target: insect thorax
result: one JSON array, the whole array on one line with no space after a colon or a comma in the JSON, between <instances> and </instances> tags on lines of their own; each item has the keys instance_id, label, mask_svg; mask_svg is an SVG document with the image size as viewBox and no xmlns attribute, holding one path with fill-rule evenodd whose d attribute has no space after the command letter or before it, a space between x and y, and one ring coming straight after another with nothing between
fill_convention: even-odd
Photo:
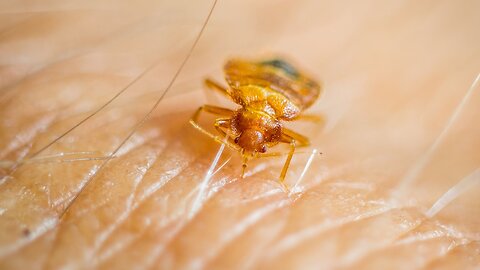
<instances>
[{"instance_id":1,"label":"insect thorax","mask_svg":"<svg viewBox=\"0 0 480 270\"><path fill-rule=\"evenodd\" d=\"M263 135L265 142L266 143L270 144L278 142L281 136L282 128L282 123L277 119L273 116L263 111L259 110L249 107L245 107L237 110L232 117L231 122L231 128L235 136L239 136L247 130L255 130L261 132Z\"/></svg>"}]
</instances>

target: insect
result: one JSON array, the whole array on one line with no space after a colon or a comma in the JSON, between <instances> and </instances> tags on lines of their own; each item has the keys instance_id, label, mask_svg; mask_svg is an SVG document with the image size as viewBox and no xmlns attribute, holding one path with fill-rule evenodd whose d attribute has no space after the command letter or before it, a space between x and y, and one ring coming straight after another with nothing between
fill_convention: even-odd
<instances>
[{"instance_id":1,"label":"insect","mask_svg":"<svg viewBox=\"0 0 480 270\"><path fill-rule=\"evenodd\" d=\"M301 119L308 120L321 121L320 117L302 114L304 110L311 106L319 96L321 92L321 87L319 83L304 74L288 62L279 58L273 58L256 61L252 61L240 59L232 59L226 62L224 68L225 78L229 87L224 87L210 79L206 79L205 83L208 88L218 91L242 107L235 110L209 105L202 106L195 112L190 121L193 126L206 135L221 143L241 153L243 162L241 175L243 179L249 158L253 158L284 155L284 153L266 153L268 149L280 143L290 144L290 148L279 178L280 184L288 190L284 182L287 171L293 155L297 147L304 147L310 144L308 138L285 127L282 121L292 121ZM201 112L206 112L220 116L215 121L214 126L219 134L215 135L200 126L198 122Z\"/></svg>"}]
</instances>

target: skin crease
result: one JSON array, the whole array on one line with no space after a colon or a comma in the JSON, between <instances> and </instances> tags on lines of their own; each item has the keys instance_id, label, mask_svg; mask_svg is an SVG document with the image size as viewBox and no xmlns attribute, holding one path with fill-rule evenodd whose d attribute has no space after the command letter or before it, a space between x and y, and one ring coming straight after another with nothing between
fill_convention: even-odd
<instances>
[{"instance_id":1,"label":"skin crease","mask_svg":"<svg viewBox=\"0 0 480 270\"><path fill-rule=\"evenodd\" d=\"M430 219L424 213L450 188L480 167L480 91L475 91L421 173L399 196L391 197L406 173L435 141L480 70L478 1L341 2L337 1L219 1L197 47L175 83L157 109L108 163L98 159L114 151L161 95L182 62L212 5L211 1L137 1L133 7L130 2L44 1L27 5L20 3L1 3L0 28L0 176L0 269L377 269L474 269L480 265L480 186L474 186ZM313 146L299 151L319 150L323 155L314 157L300 183L296 184L310 157L309 153L295 155L286 180L295 193L287 196L276 181L285 157L249 161L246 178L240 180L241 158L225 148L209 178L208 174L220 146L187 124L195 109L206 103L237 109L232 102L201 89L206 76L224 84L221 66L232 56L256 57L273 52L281 53L322 82L324 93L308 112L326 117L325 126L295 121L286 125L310 138ZM114 102L39 155L57 157L32 160L12 170L10 162L30 156L96 110L154 63L159 63ZM201 125L212 129L213 117L203 116Z\"/></svg>"}]
</instances>

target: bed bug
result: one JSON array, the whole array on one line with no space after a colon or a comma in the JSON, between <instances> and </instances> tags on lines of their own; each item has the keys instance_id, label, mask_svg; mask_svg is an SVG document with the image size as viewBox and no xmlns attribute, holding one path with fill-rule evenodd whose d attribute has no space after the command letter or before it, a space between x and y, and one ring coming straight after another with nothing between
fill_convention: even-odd
<instances>
[{"instance_id":1,"label":"bed bug","mask_svg":"<svg viewBox=\"0 0 480 270\"><path fill-rule=\"evenodd\" d=\"M241 153L243 162L242 177L244 176L248 159L253 158L282 155L285 153L266 153L268 149L280 143L290 144L290 149L280 175L279 180L283 187L288 189L284 182L286 174L293 155L297 147L304 147L310 144L308 138L285 127L282 121L292 121L302 119L306 120L321 121L321 118L314 115L306 115L302 112L310 107L320 95L321 91L320 84L300 71L287 61L279 58L271 58L258 61L253 61L241 59L232 59L226 62L224 69L225 77L228 87L224 87L210 79L206 79L205 83L208 88L218 91L242 107L235 110L209 105L205 105L199 108L191 118L190 123L197 129L217 142L224 143L229 147ZM215 135L200 126L198 120L202 111L220 116L215 121L214 126L219 134Z\"/></svg>"}]
</instances>

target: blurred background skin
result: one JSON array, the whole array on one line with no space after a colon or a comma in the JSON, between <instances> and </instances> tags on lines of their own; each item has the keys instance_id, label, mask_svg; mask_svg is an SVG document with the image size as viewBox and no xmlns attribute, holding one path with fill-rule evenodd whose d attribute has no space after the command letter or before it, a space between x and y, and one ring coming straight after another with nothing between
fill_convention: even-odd
<instances>
[{"instance_id":1,"label":"blurred background skin","mask_svg":"<svg viewBox=\"0 0 480 270\"><path fill-rule=\"evenodd\" d=\"M443 193L480 167L480 95L477 88L456 121L414 182L398 192L405 174L433 144L480 70L480 2L470 1L219 1L200 41L177 80L151 116L108 163L90 158L105 156L115 150L159 98L181 64L205 20L212 1L30 1L0 3L0 160L0 269L302 269L474 269L480 265L480 187L475 185L431 219L424 214ZM234 108L234 104L203 89L202 81L207 75L224 84L221 65L230 57L259 57L272 54L281 53L323 83L323 95L308 112L325 116L324 127L306 123L288 123L312 139L312 148L324 153L322 157L315 157L291 197L283 192L276 180L283 164L283 157L252 161L245 179L239 179L241 164L238 154L225 150L217 165L227 164L214 174L204 192L200 186L220 146L190 127L187 121L196 108L208 102ZM153 64L157 64L111 104L39 155L54 157L32 160L12 170L12 162L27 158L99 108ZM287 176L287 183L294 187L305 167L310 154L297 154ZM203 125L210 128L213 118L203 118Z\"/></svg>"}]
</instances>

